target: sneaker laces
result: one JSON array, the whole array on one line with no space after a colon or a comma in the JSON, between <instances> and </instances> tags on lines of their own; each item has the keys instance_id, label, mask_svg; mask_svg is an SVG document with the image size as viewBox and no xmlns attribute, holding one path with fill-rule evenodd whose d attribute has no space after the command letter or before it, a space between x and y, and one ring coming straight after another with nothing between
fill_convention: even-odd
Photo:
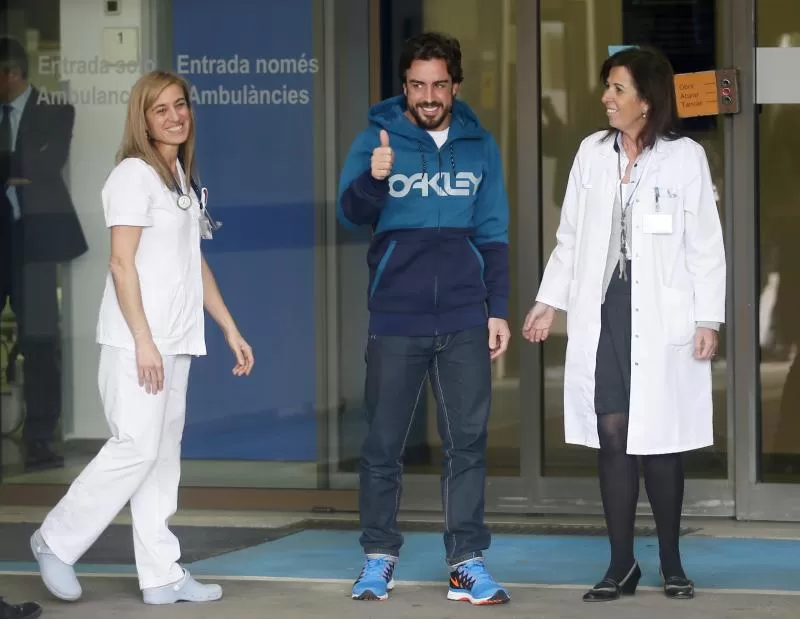
<instances>
[{"instance_id":1,"label":"sneaker laces","mask_svg":"<svg viewBox=\"0 0 800 619\"><path fill-rule=\"evenodd\" d=\"M489 573L481 559L472 560L464 564L457 566L456 570L465 584L471 589L478 583L484 584L487 583L493 584L494 580Z\"/></svg>"},{"instance_id":2,"label":"sneaker laces","mask_svg":"<svg viewBox=\"0 0 800 619\"><path fill-rule=\"evenodd\" d=\"M359 580L378 578L389 581L393 565L392 562L384 558L367 558L358 579Z\"/></svg>"}]
</instances>

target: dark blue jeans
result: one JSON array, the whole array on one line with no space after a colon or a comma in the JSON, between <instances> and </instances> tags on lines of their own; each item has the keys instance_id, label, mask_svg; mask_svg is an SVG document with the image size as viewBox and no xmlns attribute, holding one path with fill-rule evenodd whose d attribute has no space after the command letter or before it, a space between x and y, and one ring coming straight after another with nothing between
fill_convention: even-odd
<instances>
[{"instance_id":1,"label":"dark blue jeans","mask_svg":"<svg viewBox=\"0 0 800 619\"><path fill-rule=\"evenodd\" d=\"M423 393L426 376L430 380L438 405L438 430L443 444L444 458L441 480L441 489L444 512L444 542L447 562L451 565L478 556L490 545L490 534L484 522L485 459L488 420L491 404L491 366L486 325L451 334L432 337L369 336L366 355L365 405L369 430L361 450L360 495L361 544L366 554L377 553L398 557L404 539L396 525L402 490L402 458L415 410Z\"/></svg>"}]
</instances>

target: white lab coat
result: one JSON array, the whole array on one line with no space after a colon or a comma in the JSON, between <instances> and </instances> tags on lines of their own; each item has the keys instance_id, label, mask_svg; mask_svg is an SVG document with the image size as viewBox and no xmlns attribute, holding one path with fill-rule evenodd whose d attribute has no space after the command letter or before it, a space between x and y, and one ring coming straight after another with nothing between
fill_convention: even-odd
<instances>
[{"instance_id":1,"label":"white lab coat","mask_svg":"<svg viewBox=\"0 0 800 619\"><path fill-rule=\"evenodd\" d=\"M627 453L632 454L676 453L712 445L712 387L710 362L694 359L695 322L725 322L726 264L721 225L704 148L687 137L672 141L657 140L634 198L631 221L632 281L631 385ZM547 263L536 300L567 312L567 346L564 383L565 442L599 448L594 405L596 355L600 331L603 276L609 247L613 205L619 186L618 161L613 137L601 143L603 131L583 139L571 169L557 236L557 244ZM656 212L656 187L659 191L659 212L672 214L672 233L645 234L645 216Z\"/></svg>"}]
</instances>

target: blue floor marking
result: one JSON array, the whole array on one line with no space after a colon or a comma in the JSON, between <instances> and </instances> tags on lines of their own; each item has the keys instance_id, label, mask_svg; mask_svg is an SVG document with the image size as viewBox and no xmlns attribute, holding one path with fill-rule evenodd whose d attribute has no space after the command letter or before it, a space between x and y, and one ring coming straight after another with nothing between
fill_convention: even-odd
<instances>
[{"instance_id":1,"label":"blue floor marking","mask_svg":"<svg viewBox=\"0 0 800 619\"><path fill-rule=\"evenodd\" d=\"M359 573L363 557L358 542L359 532L309 530L250 548L187 564L187 568L195 575L246 576L354 580ZM800 591L800 540L789 540L683 537L680 542L685 571L700 589L751 589ZM511 583L590 585L601 579L607 566L609 554L608 540L602 536L575 536L495 535L486 556L487 565L497 581ZM400 562L395 573L398 581L431 581L446 584L447 573L441 534L420 532L406 534ZM636 539L636 554L643 571L642 585L659 586L657 540L654 536ZM136 573L133 565L84 565L79 563L76 567L79 573ZM0 571L36 572L38 568L35 562L23 563L0 562Z\"/></svg>"}]
</instances>

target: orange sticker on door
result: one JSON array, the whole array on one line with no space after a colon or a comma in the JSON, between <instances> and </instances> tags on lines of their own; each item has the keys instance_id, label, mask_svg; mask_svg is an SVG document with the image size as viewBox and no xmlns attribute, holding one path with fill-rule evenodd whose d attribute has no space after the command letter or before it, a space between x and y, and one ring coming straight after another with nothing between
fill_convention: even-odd
<instances>
[{"instance_id":1,"label":"orange sticker on door","mask_svg":"<svg viewBox=\"0 0 800 619\"><path fill-rule=\"evenodd\" d=\"M700 116L715 115L720 114L716 74L714 70L700 72L676 74L674 78L674 84L677 103L678 113L681 118Z\"/></svg>"}]
</instances>

